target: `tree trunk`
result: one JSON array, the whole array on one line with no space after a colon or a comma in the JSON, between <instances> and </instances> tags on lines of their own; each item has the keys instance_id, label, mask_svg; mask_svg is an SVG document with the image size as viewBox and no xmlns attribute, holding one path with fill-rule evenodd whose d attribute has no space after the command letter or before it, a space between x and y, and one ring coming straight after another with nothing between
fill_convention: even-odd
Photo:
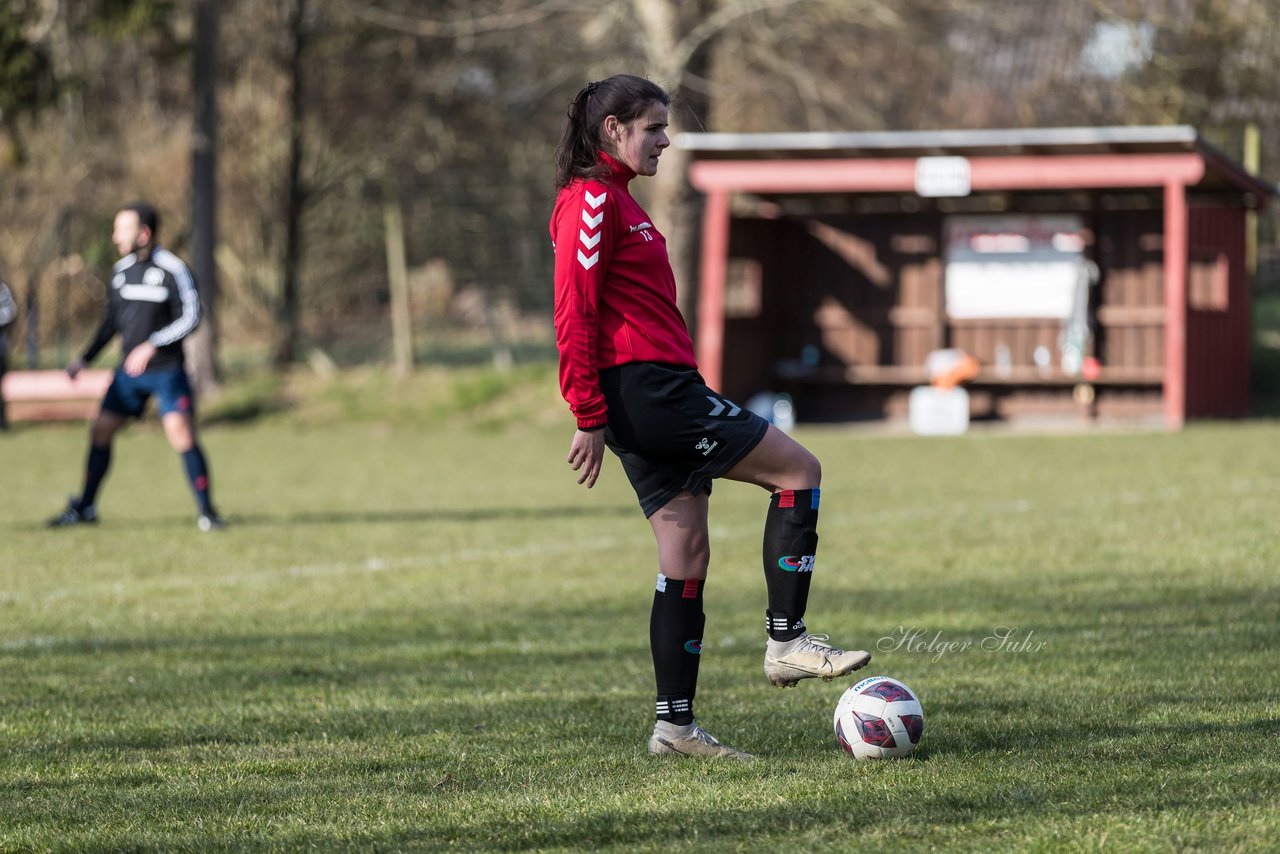
<instances>
[{"instance_id":1,"label":"tree trunk","mask_svg":"<svg viewBox=\"0 0 1280 854\"><path fill-rule=\"evenodd\" d=\"M673 132L704 130L711 101L705 93L688 85L690 78L709 79L710 40L703 41L681 65L679 48L682 38L712 13L714 6L709 0L633 0L644 32L644 41L651 75L672 94L671 123ZM678 303L687 323L695 326L697 272L695 253L699 244L697 232L701 198L687 182L688 157L682 150L671 146L663 155L653 188L651 214L666 238L670 261L676 278Z\"/></svg>"},{"instance_id":2,"label":"tree trunk","mask_svg":"<svg viewBox=\"0 0 1280 854\"><path fill-rule=\"evenodd\" d=\"M27 279L26 302L23 308L25 316L24 345L26 361L26 367L33 370L40 367L40 338L39 334L40 314L39 292L40 270L30 270Z\"/></svg>"},{"instance_id":3,"label":"tree trunk","mask_svg":"<svg viewBox=\"0 0 1280 854\"><path fill-rule=\"evenodd\" d=\"M194 79L195 111L193 141L191 213L192 244L191 249L192 270L199 290L203 322L184 344L189 370L197 394L205 397L216 395L219 389L217 362L218 337L217 318L218 289L214 256L216 245L216 163L218 128L216 71L218 63L218 0L196 0Z\"/></svg>"},{"instance_id":4,"label":"tree trunk","mask_svg":"<svg viewBox=\"0 0 1280 854\"><path fill-rule=\"evenodd\" d=\"M697 287L699 282L698 253L700 245L700 226L703 197L692 187L687 178L689 159L685 150L673 147L664 152L663 160L667 161L656 177L655 205L666 210L667 224L666 231L668 252L676 279L678 302L687 323L694 326L697 307ZM682 84L673 95L673 124L676 131L701 131L705 126L710 106L710 98L704 93ZM707 78L709 50L704 46L695 52L686 71L703 79Z\"/></svg>"},{"instance_id":5,"label":"tree trunk","mask_svg":"<svg viewBox=\"0 0 1280 854\"><path fill-rule=\"evenodd\" d=\"M296 360L300 328L298 268L301 251L300 221L304 200L304 192L301 182L302 140L302 59L305 41L303 24L307 0L295 0L289 15L289 34L290 42L287 65L289 150L283 215L286 226L286 236L281 268L281 292L276 314L277 334L274 362L277 368L282 368Z\"/></svg>"},{"instance_id":6,"label":"tree trunk","mask_svg":"<svg viewBox=\"0 0 1280 854\"><path fill-rule=\"evenodd\" d=\"M392 334L393 368L395 375L400 378L407 378L413 371L413 351L405 243L401 204L392 182L388 179L384 188L383 213Z\"/></svg>"}]
</instances>

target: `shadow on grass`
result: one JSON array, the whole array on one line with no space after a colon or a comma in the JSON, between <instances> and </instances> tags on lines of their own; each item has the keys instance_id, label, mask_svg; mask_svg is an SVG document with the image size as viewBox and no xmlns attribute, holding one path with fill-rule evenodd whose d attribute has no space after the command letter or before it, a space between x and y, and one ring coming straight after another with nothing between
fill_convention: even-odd
<instances>
[{"instance_id":1,"label":"shadow on grass","mask_svg":"<svg viewBox=\"0 0 1280 854\"><path fill-rule=\"evenodd\" d=\"M242 425L254 422L267 416L279 414L290 410L292 406L289 402L278 398L253 398L229 403L221 403L212 407L200 417L200 425L205 428L232 425Z\"/></svg>"},{"instance_id":2,"label":"shadow on grass","mask_svg":"<svg viewBox=\"0 0 1280 854\"><path fill-rule=\"evenodd\" d=\"M233 536L236 528L286 527L312 525L511 521L537 519L562 520L574 518L635 516L638 520L642 518L638 505L594 504L578 506L443 508L299 512L285 514L255 513L227 515L228 529L217 536ZM109 514L89 529L101 528L132 531L182 529L195 530L195 509L189 514L160 516L149 518L113 519ZM0 531L25 532L47 529L44 521L0 522Z\"/></svg>"},{"instance_id":3,"label":"shadow on grass","mask_svg":"<svg viewBox=\"0 0 1280 854\"><path fill-rule=\"evenodd\" d=\"M594 517L635 516L641 518L638 507L630 505L605 505L595 504L587 506L504 507L403 510L342 511L310 512L283 515L259 514L238 515L231 518L237 527L346 524L421 522L477 522Z\"/></svg>"},{"instance_id":4,"label":"shadow on grass","mask_svg":"<svg viewBox=\"0 0 1280 854\"><path fill-rule=\"evenodd\" d=\"M19 667L34 673L61 672L68 676L55 696L45 687L10 705L11 724L39 707L87 708L103 701L135 724L123 727L100 723L101 731L70 730L44 743L30 743L17 753L27 758L169 749L206 745L277 745L314 738L361 741L444 732L460 751L469 738L479 740L470 749L481 753L523 740L520 731L560 720L571 751L598 752L620 722L642 718L648 687L645 638L639 636L612 650L565 648L512 635L513 626L523 626L527 638L541 638L565 619L591 632L591 621L549 605L509 614L460 634L448 626L385 626L382 634L220 635L213 637L81 639L4 651L0 658L20 686ZM1038 693L1011 685L1007 694L968 694L929 704L926 740L916 758L922 762L957 756L1020 756L1025 761L1050 761L1066 753L1099 761L1207 738L1219 746L1265 743L1280 736L1280 721L1271 715L1234 723L1192 720L1169 723L1133 721L1125 708L1184 709L1178 715L1194 715L1196 705L1211 711L1210 700L1151 687L1120 705L1037 713ZM630 665L612 677L618 693L598 694L565 708L559 686L602 674L601 654ZM594 608L590 620L612 624L634 616L631 605ZM791 747L824 754L831 744L825 726ZM92 677L91 671L120 672L121 662L133 662L136 685ZM731 671L754 674L755 653L746 664L721 663ZM486 675L495 654L507 661L501 675ZM173 717L175 697L194 714ZM203 661L200 668L172 668L180 661ZM775 727L765 727L756 735L776 741ZM485 789L483 776L472 783ZM1197 752L1186 761L1203 761Z\"/></svg>"},{"instance_id":5,"label":"shadow on grass","mask_svg":"<svg viewBox=\"0 0 1280 854\"><path fill-rule=\"evenodd\" d=\"M920 760L963 759L987 770L884 792L882 772L914 777L922 763L848 767L849 786L828 785L797 795L794 780L815 762L845 762L822 729L785 751L773 725L760 727L763 761L749 766L647 761L633 731L643 728L649 685L614 694L598 692L565 705L561 686L603 672L602 650L508 643L502 676L485 677L486 639L507 637L504 621L525 626L537 638L542 624L584 615L550 606L524 609L450 638L446 627L425 626L408 635L393 625L378 634L227 635L202 638L122 639L71 652L142 652L171 647L180 659L210 662L137 703L137 721L127 727L99 721L99 732L65 731L44 744L28 744L11 758L15 767L49 765L48 772L18 771L0 782L0 799L13 803L10 821L31 827L58 824L52 804L84 803L70 827L86 847L245 850L292 848L587 850L602 847L744 849L799 827L808 839L849 839L857 830L883 832L902 825L946 837L947 827L999 816L1002 820L1234 807L1240 794L1225 785L1196 790L1203 777L1174 777L1169 790L1134 786L1134 771L1203 766L1208 750L1247 751L1280 735L1280 720L1266 715L1235 723L1129 723L1121 710L1102 702L1090 726L1074 725L1080 711L1047 710L1046 726L1030 731L1021 724L1035 715L1035 693L1010 685L1008 695L966 698L934 706L934 718L961 723L929 734ZM779 788L778 802L664 808L661 821L641 805L622 806L628 776L642 799L668 784L706 786ZM380 802L406 810L377 830L369 824L280 831L281 821L328 796L336 806ZM138 815L173 816L175 802L198 800L207 831L197 833L161 818L145 830L124 826L108 806L124 798ZM235 770L223 782L192 787L184 781L222 764ZM1077 761L1096 770L1111 761L1125 773L1054 777ZM1262 765L1221 767L1254 792ZM276 832L249 836L234 820L246 810ZM592 608L597 620L614 622L632 608ZM1175 697L1143 690L1143 705L1162 706ZM506 816L502 799L524 804L520 818ZM336 649L350 656L337 666L327 663ZM184 751L173 757L147 757L146 751ZM73 779L52 770L64 766L81 770ZM80 686L86 704L96 695L92 684ZM167 712L146 721L151 703ZM548 777L547 768L565 769L564 779ZM375 689L363 696L348 693L352 686ZM633 654L642 658L644 639L637 637ZM174 711L175 697L192 713ZM536 791L537 806L521 800ZM993 761L1006 772L991 776Z\"/></svg>"},{"instance_id":6,"label":"shadow on grass","mask_svg":"<svg viewBox=\"0 0 1280 854\"><path fill-rule=\"evenodd\" d=\"M851 841L858 832L896 834L908 850L933 836L945 841L954 829L977 821L987 826L970 840L980 845L1039 820L1059 821L1084 816L1142 817L1162 813L1210 812L1264 802L1265 765L1259 761L1235 772L1243 791L1224 784L1226 777L1190 778L1136 784L1130 774L1102 772L1054 777L1055 768L1068 773L1073 758L1057 754L1046 765L1008 762L1006 773L935 777L918 775L916 763L851 766L833 750L829 762L842 764L849 785L830 784L804 789L798 780L813 769L814 756L746 764L660 761L602 746L597 731L581 731L572 721L566 735L528 752L529 764L511 764L511 752L479 732L407 742L401 751L363 758L332 758L328 741L275 758L265 757L219 785L171 788L175 772L125 767L97 778L83 773L74 779L22 777L0 784L0 791L15 794L12 821L30 825L50 823L56 803L94 795L72 821L81 842L118 850L148 845L181 850L347 849L376 850L594 850L604 848L655 850L775 850L780 834L802 834L807 843ZM376 804L401 810L375 828L370 823L281 829L281 819L307 814L316 799L332 798L336 809ZM127 801L135 814L162 817L146 829L116 820L103 799L104 789ZM711 795L710 802L653 804L654 793L694 786ZM205 831L173 822L174 803L198 800ZM1230 728L1218 738L1239 740L1274 732L1274 720ZM234 821L246 813L276 831L263 835ZM745 804L733 798L738 791L776 796ZM1205 738L1207 733L1173 726L1171 734ZM564 778L548 777L547 768L565 768ZM504 711L505 720L520 720L519 708ZM1152 766L1124 764L1128 773ZM505 805L520 804L517 815Z\"/></svg>"}]
</instances>

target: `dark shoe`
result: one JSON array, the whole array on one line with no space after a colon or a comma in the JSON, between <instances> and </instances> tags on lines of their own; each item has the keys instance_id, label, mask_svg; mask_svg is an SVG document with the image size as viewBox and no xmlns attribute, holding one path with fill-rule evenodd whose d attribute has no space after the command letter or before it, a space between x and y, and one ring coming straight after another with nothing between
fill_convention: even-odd
<instances>
[{"instance_id":1,"label":"dark shoe","mask_svg":"<svg viewBox=\"0 0 1280 854\"><path fill-rule=\"evenodd\" d=\"M63 512L47 521L45 526L51 528L71 526L81 524L93 524L97 522L96 508L92 506L81 507L73 498L68 502L68 506Z\"/></svg>"}]
</instances>

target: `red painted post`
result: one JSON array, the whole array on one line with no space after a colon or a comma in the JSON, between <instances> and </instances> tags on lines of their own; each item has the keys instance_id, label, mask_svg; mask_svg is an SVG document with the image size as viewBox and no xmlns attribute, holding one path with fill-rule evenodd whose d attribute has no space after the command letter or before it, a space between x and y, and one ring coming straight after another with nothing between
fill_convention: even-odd
<instances>
[{"instance_id":1,"label":"red painted post","mask_svg":"<svg viewBox=\"0 0 1280 854\"><path fill-rule=\"evenodd\" d=\"M699 370L708 386L718 391L721 387L723 362L724 322L724 302L729 245L729 192L721 189L709 191L703 218L702 257L699 292L696 348Z\"/></svg>"},{"instance_id":2,"label":"red painted post","mask_svg":"<svg viewBox=\"0 0 1280 854\"><path fill-rule=\"evenodd\" d=\"M1171 179L1164 186L1164 233L1163 250L1165 313L1164 371L1163 403L1165 426L1172 430L1181 429L1186 413L1186 371L1187 309L1186 283L1188 247L1188 219L1184 184Z\"/></svg>"}]
</instances>

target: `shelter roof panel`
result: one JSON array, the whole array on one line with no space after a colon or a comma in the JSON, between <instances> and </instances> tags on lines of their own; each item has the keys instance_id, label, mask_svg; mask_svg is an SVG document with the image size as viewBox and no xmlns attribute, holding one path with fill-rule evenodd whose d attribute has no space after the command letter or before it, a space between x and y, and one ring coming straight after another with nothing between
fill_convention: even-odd
<instances>
[{"instance_id":1,"label":"shelter roof panel","mask_svg":"<svg viewBox=\"0 0 1280 854\"><path fill-rule=\"evenodd\" d=\"M1241 165L1205 141L1193 127L1181 125L954 130L842 132L725 133L683 133L676 136L675 144L692 153L694 160L772 161L898 159L915 159L932 156L957 156L971 158L1114 155L1200 154L1206 167L1198 186L1208 189L1234 189L1262 199L1275 195L1278 188L1248 173Z\"/></svg>"}]
</instances>

